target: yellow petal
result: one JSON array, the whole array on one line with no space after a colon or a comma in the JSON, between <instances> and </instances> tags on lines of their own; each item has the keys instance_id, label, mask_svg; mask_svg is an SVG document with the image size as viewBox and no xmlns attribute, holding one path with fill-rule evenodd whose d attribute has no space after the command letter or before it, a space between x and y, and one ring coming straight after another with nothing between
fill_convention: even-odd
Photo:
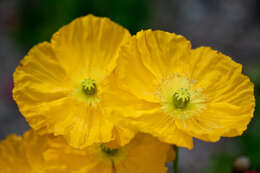
<instances>
[{"instance_id":1,"label":"yellow petal","mask_svg":"<svg viewBox=\"0 0 260 173\"><path fill-rule=\"evenodd\" d=\"M132 37L129 42L122 47L119 53L120 56L119 61L119 65L116 70L116 75L119 80L124 82L119 85L124 89L127 90L138 97L138 98L153 102L159 102L159 98L156 92L158 87L158 83L164 78L168 77L168 75L172 75L172 72L177 68L176 63L184 56L188 56L190 53L190 43L185 38L181 36L160 31L154 31L148 30L139 32L136 36Z\"/></svg>"},{"instance_id":2,"label":"yellow petal","mask_svg":"<svg viewBox=\"0 0 260 173\"><path fill-rule=\"evenodd\" d=\"M54 48L61 65L73 78L72 80L83 79L87 77L100 81L106 77L115 67L116 63L118 50L121 44L128 40L131 37L128 31L119 25L113 22L107 18L101 18L90 15L85 17L79 18L75 20L69 24L63 27L56 33L52 36L51 42Z\"/></svg>"},{"instance_id":3,"label":"yellow petal","mask_svg":"<svg viewBox=\"0 0 260 173\"><path fill-rule=\"evenodd\" d=\"M108 120L106 118L102 112L98 109L94 108L90 108L83 105L75 105L70 108L72 113L67 115L67 116L63 121L58 119L55 125L55 135L57 135L64 134L66 139L70 145L71 145L76 148L83 148L91 145L95 143L103 143L108 142L114 139L113 134L113 129L114 125Z\"/></svg>"},{"instance_id":4,"label":"yellow petal","mask_svg":"<svg viewBox=\"0 0 260 173\"><path fill-rule=\"evenodd\" d=\"M14 173L16 167L16 172L19 171L21 171L19 173L25 172L29 172L30 171L30 167L27 163L27 161L23 159L25 156L25 154L21 145L22 138L15 135L10 135L5 140L0 142L0 170L5 172L8 173Z\"/></svg>"},{"instance_id":5,"label":"yellow petal","mask_svg":"<svg viewBox=\"0 0 260 173\"><path fill-rule=\"evenodd\" d=\"M221 78L218 78L222 81L225 81L222 79L223 78L231 77L234 73L241 73L242 67L241 65L235 62L229 57L223 54L208 47L202 47L192 50L192 58L189 58L191 75L191 78L198 80L205 80L209 77L215 77L211 74L217 75L222 78Z\"/></svg>"},{"instance_id":6,"label":"yellow petal","mask_svg":"<svg viewBox=\"0 0 260 173\"><path fill-rule=\"evenodd\" d=\"M108 109L105 109L109 112L107 113L114 122L116 122L120 121L121 117L138 117L144 114L145 113L151 113L155 112L160 105L157 103L148 102L144 100L140 99L131 93L123 90L120 87L123 81L120 81L116 79L114 75L109 76L109 81L112 83L101 88L103 88L105 94L102 96L103 100L103 105ZM121 115L116 115L119 113Z\"/></svg>"},{"instance_id":7,"label":"yellow petal","mask_svg":"<svg viewBox=\"0 0 260 173\"><path fill-rule=\"evenodd\" d=\"M108 143L107 145L111 148L117 148L125 145L129 143L135 136L137 132L136 130L132 129L128 128L130 127L125 127L120 124L118 124L114 127L113 132L114 140Z\"/></svg>"},{"instance_id":8,"label":"yellow petal","mask_svg":"<svg viewBox=\"0 0 260 173\"><path fill-rule=\"evenodd\" d=\"M164 142L177 145L177 146L186 147L190 149L194 148L193 147L193 143L192 136L180 130L176 127L175 122L172 118L166 114L162 113L158 108L158 111L154 113L148 114L144 114L141 117L133 119L127 119L126 118L124 122L121 123L128 123L128 124L133 126L140 130L142 132L148 133L156 137L163 142Z\"/></svg>"},{"instance_id":9,"label":"yellow petal","mask_svg":"<svg viewBox=\"0 0 260 173\"><path fill-rule=\"evenodd\" d=\"M49 162L44 160L43 156L43 152L48 148L47 140L49 136L38 136L34 132L30 130L22 137L18 137L15 135L11 135L6 139L0 142L0 168L1 172L8 173L32 173L36 172L47 173L65 173L69 170L65 170L66 166L64 163L60 162L56 164L57 161L53 162Z\"/></svg>"},{"instance_id":10,"label":"yellow petal","mask_svg":"<svg viewBox=\"0 0 260 173\"><path fill-rule=\"evenodd\" d=\"M134 140L127 146L128 148L128 153L124 160L119 163L119 164L115 166L116 168L116 172L123 173L134 173L132 172L141 173L164 173L167 171L167 167L165 166L167 155L168 150L169 152L169 145L160 142L155 138L151 137L150 135L138 134Z\"/></svg>"},{"instance_id":11,"label":"yellow petal","mask_svg":"<svg viewBox=\"0 0 260 173\"><path fill-rule=\"evenodd\" d=\"M26 57L21 61L14 74L14 81L15 87L13 91L14 95L14 99L18 101L18 105L20 103L25 106L29 106L23 103L28 102L32 104L36 104L44 100L47 102L64 97L70 90L70 85L65 86L64 81L66 77L64 70L59 66L53 50L50 44L46 42L44 42L32 48Z\"/></svg>"},{"instance_id":12,"label":"yellow petal","mask_svg":"<svg viewBox=\"0 0 260 173\"><path fill-rule=\"evenodd\" d=\"M219 140L221 136L227 136L229 137L241 135L246 128L251 118L246 110L241 109L240 107L225 103L211 103L213 104L208 104L207 109L199 115L195 117L189 119L183 120L176 120L177 127L189 134L200 139L211 142L215 142Z\"/></svg>"}]
</instances>

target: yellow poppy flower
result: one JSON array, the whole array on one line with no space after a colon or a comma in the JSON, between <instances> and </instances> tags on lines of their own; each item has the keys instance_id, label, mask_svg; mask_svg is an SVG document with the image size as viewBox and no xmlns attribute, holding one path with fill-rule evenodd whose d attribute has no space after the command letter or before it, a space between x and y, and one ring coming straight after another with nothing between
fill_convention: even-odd
<instances>
[{"instance_id":1,"label":"yellow poppy flower","mask_svg":"<svg viewBox=\"0 0 260 173\"><path fill-rule=\"evenodd\" d=\"M144 132L152 134L165 142L189 148L193 147L193 137L212 142L218 141L221 136L230 137L241 135L246 128L253 115L255 105L253 85L247 77L241 73L242 69L241 65L235 62L229 57L207 47L203 47L191 49L191 43L182 36L161 31L154 31L148 30L137 33L128 43L121 47L119 54L120 58L115 73L119 88L111 89L115 93L110 93L112 98L118 98L113 101L114 107L118 109L123 116L122 123L132 126Z\"/></svg>"},{"instance_id":2,"label":"yellow poppy flower","mask_svg":"<svg viewBox=\"0 0 260 173\"><path fill-rule=\"evenodd\" d=\"M63 170L66 168L66 165L56 164L56 162L48 162L44 160L43 153L48 148L47 146L46 137L39 137L31 131L25 134L24 138L15 135L11 135L7 137L7 139L0 142L0 172L3 173L67 173Z\"/></svg>"},{"instance_id":3,"label":"yellow poppy flower","mask_svg":"<svg viewBox=\"0 0 260 173\"><path fill-rule=\"evenodd\" d=\"M111 148L106 144L96 144L87 148L83 150L76 150L70 151L69 146L65 145L61 146L59 141L55 142L52 141L52 145L50 150L45 153L45 158L49 158L54 159L62 157L71 169L76 173L94 173L98 172L115 173L167 173L167 168L165 165L166 162L170 161L168 155L170 149L170 145L163 143L149 135L141 134L137 134L135 138L128 144L122 147L118 148ZM73 158L74 162L70 163L72 159ZM77 161L77 164L73 163Z\"/></svg>"},{"instance_id":4,"label":"yellow poppy flower","mask_svg":"<svg viewBox=\"0 0 260 173\"><path fill-rule=\"evenodd\" d=\"M115 68L118 56L118 50L122 43L129 39L130 35L128 31L122 27L106 18L101 18L90 15L76 19L71 23L63 27L57 32L53 36L50 42L43 42L32 48L22 61L21 61L14 74L14 85L13 96L18 105L20 111L25 117L32 128L43 134L64 135L70 145L81 149L94 143L102 143L115 140L121 145L125 144L134 136L134 132L120 126L115 126L106 116L106 110L109 106L109 102L104 102L110 81L110 74Z\"/></svg>"},{"instance_id":5,"label":"yellow poppy flower","mask_svg":"<svg viewBox=\"0 0 260 173\"><path fill-rule=\"evenodd\" d=\"M167 169L165 165L170 145L161 142L149 135L139 134L128 144L119 148L109 148L104 144L96 144L82 150L73 148L66 144L66 143L62 137L55 137L52 135L46 135L40 136L31 130L25 134L23 138L13 135L0 143L0 170L6 173L57 173L94 173L98 172L115 173L166 173Z\"/></svg>"}]
</instances>

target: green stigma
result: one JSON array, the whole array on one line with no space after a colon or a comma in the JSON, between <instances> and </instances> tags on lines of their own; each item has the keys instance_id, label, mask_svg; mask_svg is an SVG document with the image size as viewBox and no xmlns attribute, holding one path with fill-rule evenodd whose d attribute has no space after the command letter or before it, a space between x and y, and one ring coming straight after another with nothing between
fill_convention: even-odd
<instances>
[{"instance_id":1,"label":"green stigma","mask_svg":"<svg viewBox=\"0 0 260 173\"><path fill-rule=\"evenodd\" d=\"M108 155L110 156L114 156L117 152L118 154L119 149L112 149L108 147L107 147L103 144L100 145L102 151Z\"/></svg>"},{"instance_id":2,"label":"green stigma","mask_svg":"<svg viewBox=\"0 0 260 173\"><path fill-rule=\"evenodd\" d=\"M191 96L187 89L181 88L177 90L176 90L174 94L173 95L173 102L175 107L179 109L183 109L186 108L187 105L190 101Z\"/></svg>"},{"instance_id":3,"label":"green stigma","mask_svg":"<svg viewBox=\"0 0 260 173\"><path fill-rule=\"evenodd\" d=\"M95 94L97 91L96 83L95 80L89 79L88 78L82 81L82 88L86 95L90 96Z\"/></svg>"}]
</instances>

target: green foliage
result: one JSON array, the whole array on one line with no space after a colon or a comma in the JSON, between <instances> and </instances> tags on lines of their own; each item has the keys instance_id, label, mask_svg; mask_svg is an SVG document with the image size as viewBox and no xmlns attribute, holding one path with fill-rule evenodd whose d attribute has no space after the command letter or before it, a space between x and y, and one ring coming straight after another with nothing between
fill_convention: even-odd
<instances>
[{"instance_id":1,"label":"green foliage","mask_svg":"<svg viewBox=\"0 0 260 173\"><path fill-rule=\"evenodd\" d=\"M249 71L249 74L250 78L255 85L255 92L256 106L254 118L252 120L247 130L241 138L243 152L245 152L243 154L248 156L250 158L253 171L254 170L260 170L260 145L259 147L260 141L260 106L259 108L260 100L260 69L258 66L253 68Z\"/></svg>"},{"instance_id":2,"label":"green foliage","mask_svg":"<svg viewBox=\"0 0 260 173\"><path fill-rule=\"evenodd\" d=\"M18 19L19 23L16 29L13 34L22 45L26 47L30 47L36 44L36 43L50 39L51 35L56 31L62 26L68 23L77 17L83 16L91 13L98 16L103 16L107 17L129 29L133 34L142 29L148 28L149 27L144 25L146 24L149 16L148 3L152 1L144 0L76 0L35 0L31 1L20 1L20 5L18 11Z\"/></svg>"},{"instance_id":3,"label":"green foliage","mask_svg":"<svg viewBox=\"0 0 260 173\"><path fill-rule=\"evenodd\" d=\"M204 172L207 173L230 173L232 172L232 168L234 160L235 157L230 154L226 153L219 153L219 154L215 156L212 160L212 161L209 166Z\"/></svg>"}]
</instances>

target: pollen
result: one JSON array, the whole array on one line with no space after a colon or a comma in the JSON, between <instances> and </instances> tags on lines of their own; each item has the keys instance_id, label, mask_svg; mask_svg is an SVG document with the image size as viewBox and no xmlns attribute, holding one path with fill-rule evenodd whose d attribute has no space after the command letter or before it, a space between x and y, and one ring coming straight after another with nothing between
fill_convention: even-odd
<instances>
[{"instance_id":1,"label":"pollen","mask_svg":"<svg viewBox=\"0 0 260 173\"><path fill-rule=\"evenodd\" d=\"M97 88L95 80L87 78L88 79L86 79L82 81L82 88L86 95L91 96L95 94L96 94L97 90Z\"/></svg>"}]
</instances>

